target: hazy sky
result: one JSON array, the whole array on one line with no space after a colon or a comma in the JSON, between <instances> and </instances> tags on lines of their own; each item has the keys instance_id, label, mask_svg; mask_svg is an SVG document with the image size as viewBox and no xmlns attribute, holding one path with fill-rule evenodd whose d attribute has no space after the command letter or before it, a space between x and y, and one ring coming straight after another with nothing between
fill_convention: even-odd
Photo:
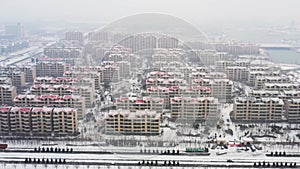
<instances>
[{"instance_id":1,"label":"hazy sky","mask_svg":"<svg viewBox=\"0 0 300 169\"><path fill-rule=\"evenodd\" d=\"M254 22L258 21L262 22L266 21L267 22L287 21L287 23L291 22L292 20L299 24L300 20L300 0L0 0L0 22L14 22L18 21L23 22L32 21L49 20L53 21L57 20L72 21L111 21L126 16L139 13L150 12L155 12L173 15L186 19L192 22L197 21L205 23L206 22L228 22L240 20L245 21Z\"/></svg>"}]
</instances>

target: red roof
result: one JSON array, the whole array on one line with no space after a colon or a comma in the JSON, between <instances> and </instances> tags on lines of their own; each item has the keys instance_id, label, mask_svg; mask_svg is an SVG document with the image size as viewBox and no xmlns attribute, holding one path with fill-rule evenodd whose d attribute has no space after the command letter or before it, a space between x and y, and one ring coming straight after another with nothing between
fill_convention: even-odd
<instances>
[{"instance_id":1,"label":"red roof","mask_svg":"<svg viewBox=\"0 0 300 169\"><path fill-rule=\"evenodd\" d=\"M10 108L11 107L0 107L0 111L3 112L9 112Z\"/></svg>"}]
</instances>

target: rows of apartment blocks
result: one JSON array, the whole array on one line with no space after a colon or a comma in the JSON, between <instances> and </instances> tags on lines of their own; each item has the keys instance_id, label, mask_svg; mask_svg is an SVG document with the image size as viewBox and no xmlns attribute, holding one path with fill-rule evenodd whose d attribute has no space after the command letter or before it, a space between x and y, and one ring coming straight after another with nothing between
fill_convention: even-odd
<instances>
[{"instance_id":1,"label":"rows of apartment blocks","mask_svg":"<svg viewBox=\"0 0 300 169\"><path fill-rule=\"evenodd\" d=\"M244 43L233 41L229 41L227 42L211 42L207 43L199 42L188 42L187 45L191 47L193 49L213 49L221 52L225 52L236 56L237 55L246 54L251 55L255 55L259 54L259 45L250 43ZM111 42L117 43L128 36L127 34L123 34L101 31L97 31L99 32L91 32L88 34L88 38L90 41ZM142 34L144 35L134 36L133 38L137 39L136 41L142 44L145 44L139 48L143 48L148 47L146 48L154 47L158 47L162 45L156 45L157 39L158 38L153 35L149 34ZM172 45L174 41L172 37L170 37L163 40L166 44L170 44L166 47L171 48L169 47L174 47L174 45ZM129 40L125 42L129 44L131 44L129 42L133 40ZM176 44L178 44L178 40L175 40ZM168 43L165 42L170 42Z\"/></svg>"},{"instance_id":2,"label":"rows of apartment blocks","mask_svg":"<svg viewBox=\"0 0 300 169\"><path fill-rule=\"evenodd\" d=\"M216 64L216 68L217 70L225 72L229 78L235 81L240 81L252 86L251 91L245 93L246 97L238 97L234 99L234 119L240 121L253 121L257 122L274 121L278 121L287 120L290 122L299 122L300 116L300 108L297 109L296 101L299 97L300 84L294 78L283 72L279 69L271 66L261 66L251 65L249 60L236 60L234 61L218 61Z\"/></svg>"},{"instance_id":3,"label":"rows of apartment blocks","mask_svg":"<svg viewBox=\"0 0 300 169\"><path fill-rule=\"evenodd\" d=\"M114 126L110 123L106 123L106 129L107 133L120 132L127 127L132 129L132 127L128 127L128 124L120 123L116 123L116 119L127 117L125 114L133 114L142 110L149 110L154 112L159 115L163 112L164 109L170 109L172 120L182 120L205 121L210 117L217 118L218 114L218 98L210 97L212 92L211 89L212 85L208 82L215 77L219 77L215 84L221 84L219 87L220 90L214 90L215 92L223 92L222 96L228 95L228 100L231 100L232 86L232 82L228 79L224 73L213 73L209 74L208 68L204 67L188 67L181 62L181 58L183 54L183 51L178 49L156 49L155 53L152 57L154 68L160 71L149 72L147 75L146 84L148 97L122 97L116 100L117 112L112 111L110 116L106 116L106 122L115 121ZM127 132L134 134L133 130L128 129ZM192 81L193 85L188 84ZM154 64L159 63L157 67ZM203 78L207 78L203 82ZM155 130L159 130L158 126ZM218 94L219 97L221 93Z\"/></svg>"},{"instance_id":4,"label":"rows of apartment blocks","mask_svg":"<svg viewBox=\"0 0 300 169\"><path fill-rule=\"evenodd\" d=\"M44 108L38 107L0 107L0 131L1 135L16 135L39 136L55 136L70 135L74 135L78 134L78 128L77 113L75 109L69 108L58 108L42 107Z\"/></svg>"},{"instance_id":5,"label":"rows of apartment blocks","mask_svg":"<svg viewBox=\"0 0 300 169\"><path fill-rule=\"evenodd\" d=\"M141 98L137 97L122 97L117 99L116 102L117 110L111 110L108 114L105 119L105 127L107 134L139 134L144 135L155 134L159 134L160 127L160 116L165 109L164 105L164 99L162 98L149 96ZM209 116L217 117L218 107L218 99L211 97L174 97L170 99L170 105L171 119L178 122L182 120L186 122L186 120L190 120L200 122L205 122ZM151 128L147 128L147 126L151 126Z\"/></svg>"},{"instance_id":6,"label":"rows of apartment blocks","mask_svg":"<svg viewBox=\"0 0 300 169\"><path fill-rule=\"evenodd\" d=\"M216 108L217 110L217 106L218 100L215 98L206 96L202 96L200 95L195 97L187 96L180 96L175 94L174 97L169 98L168 102L169 106L168 108L171 110L171 116L174 120L178 118L179 112L178 107L185 108L187 109L181 111L184 113L192 113L189 115L185 115L180 117L188 118L188 116L192 116L194 117L199 116L200 121L201 120L205 120L206 116L209 112L208 110L214 110L213 113L215 113ZM117 99L116 101L116 105L118 109L128 110L132 111L141 110L145 110L145 109L154 111L157 113L161 114L166 107L165 101L163 97L160 97L149 96L145 97L122 97ZM199 111L201 110L206 110L204 111Z\"/></svg>"},{"instance_id":7,"label":"rows of apartment blocks","mask_svg":"<svg viewBox=\"0 0 300 169\"><path fill-rule=\"evenodd\" d=\"M194 69L190 67L181 67L176 71L172 72L162 71L157 71L148 73L146 81L146 88L150 88L153 86L158 86L170 88L173 86L192 86L196 87L196 86L200 87L201 86L205 87L210 88L211 92L211 96L218 98L220 102L232 102L232 97L233 83L231 80L227 79L225 73L207 73L207 69L200 67ZM183 71L178 73L178 70ZM167 68L170 70L170 67Z\"/></svg>"},{"instance_id":8,"label":"rows of apartment blocks","mask_svg":"<svg viewBox=\"0 0 300 169\"><path fill-rule=\"evenodd\" d=\"M21 89L25 87L27 82L28 83L33 83L33 82L36 77L45 76L52 76L56 77L61 76L63 75L65 70L66 70L66 65L63 63L49 63L39 62L41 63L34 64L30 64L18 67L14 66L11 66L1 67L0 71L0 77L5 78L10 78L12 82L6 83L6 84L14 86L18 89Z\"/></svg>"},{"instance_id":9,"label":"rows of apartment blocks","mask_svg":"<svg viewBox=\"0 0 300 169\"><path fill-rule=\"evenodd\" d=\"M13 101L15 106L19 106L20 107L24 106L41 107L67 107L74 108L77 110L78 114L78 118L81 119L84 117L86 109L85 104L85 100L83 97L76 95L66 95L62 96L49 94L45 95L36 95L26 94L24 95L20 94L15 97Z\"/></svg>"},{"instance_id":10,"label":"rows of apartment blocks","mask_svg":"<svg viewBox=\"0 0 300 169\"><path fill-rule=\"evenodd\" d=\"M244 82L258 89L260 89L264 88L264 83L289 83L290 81L289 77L281 73L280 74L279 68L268 66L252 65L250 60L248 59L239 59L237 60L227 60L217 61L216 64L216 70L220 72L224 72L228 77L230 79L236 81Z\"/></svg>"},{"instance_id":11,"label":"rows of apartment blocks","mask_svg":"<svg viewBox=\"0 0 300 169\"><path fill-rule=\"evenodd\" d=\"M95 87L100 87L96 85L105 81L116 81L120 79L120 77L126 77L130 75L131 68L129 63L124 61L124 62L121 61L116 63L111 61L107 61L102 63L104 65L100 66L88 67L83 66L79 67L71 67L66 64L62 62L39 62L35 64L29 64L21 67L11 66L5 67L1 67L0 72L0 77L7 77L11 79L11 85L15 86L18 88L22 88L28 83L32 83L36 77L42 77L46 76L53 77L60 77L64 76L73 77L90 77L95 79Z\"/></svg>"},{"instance_id":12,"label":"rows of apartment blocks","mask_svg":"<svg viewBox=\"0 0 300 169\"><path fill-rule=\"evenodd\" d=\"M86 107L92 107L94 102L94 84L92 80L87 78L79 78L57 77L58 78L50 77L38 77L34 82L35 84L30 87L26 94L17 95L16 87L9 85L4 84L0 85L1 105L12 105L25 106L29 105L38 106L49 106L49 105L58 107L59 106L65 107L68 106L78 109L79 118L82 118L84 116ZM48 97L53 99L53 102L44 101L38 99L34 99L33 95L39 96L44 99ZM54 96L59 100L59 102L54 100ZM59 97L64 98L60 100Z\"/></svg>"},{"instance_id":13,"label":"rows of apartment blocks","mask_svg":"<svg viewBox=\"0 0 300 169\"><path fill-rule=\"evenodd\" d=\"M299 97L286 100L275 97L262 97L258 98L254 97L237 97L234 102L234 119L238 121L257 122L280 122L286 120L291 123L300 123L300 101Z\"/></svg>"},{"instance_id":14,"label":"rows of apartment blocks","mask_svg":"<svg viewBox=\"0 0 300 169\"><path fill-rule=\"evenodd\" d=\"M112 80L114 76L118 79L119 74L116 67L111 65L102 66L86 68L82 67L74 68L71 69L75 71L66 71L66 64L62 63L51 63L45 62L47 63L38 63L37 65L25 66L27 71L22 72L23 68L11 67L7 67L3 68L1 75L1 85L6 85L1 88L1 95L7 95L11 92L11 97L15 96L14 88L15 90L16 88L18 92L22 92L26 85L34 82L34 80L45 76L54 77L60 77L64 75L68 77L73 79L78 77L81 79L91 78L94 82L92 86L88 85L92 88L90 89L81 87L76 89L80 89L80 94L84 93L84 91L88 91L91 96L95 89L99 89L102 82ZM93 101L92 95L90 98L86 97L87 106L91 105ZM81 72L88 69L96 70L96 72ZM1 104L6 104L10 101L6 99L6 100L1 102ZM72 85L78 85L82 86L82 83L72 83ZM51 91L41 90L39 91L47 93L52 92ZM130 73L127 69L126 76ZM36 92L36 90L30 90L33 92ZM7 88L7 85L12 86ZM88 103L89 99L92 102ZM89 94L82 94L86 96ZM31 88L34 89L35 87Z\"/></svg>"}]
</instances>

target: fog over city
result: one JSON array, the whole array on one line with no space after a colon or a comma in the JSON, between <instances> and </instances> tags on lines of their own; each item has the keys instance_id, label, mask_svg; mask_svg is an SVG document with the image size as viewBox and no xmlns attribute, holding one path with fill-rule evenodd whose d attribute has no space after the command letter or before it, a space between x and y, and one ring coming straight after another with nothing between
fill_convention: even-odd
<instances>
[{"instance_id":1,"label":"fog over city","mask_svg":"<svg viewBox=\"0 0 300 169\"><path fill-rule=\"evenodd\" d=\"M241 168L300 168L300 160L300 0L294 0L45 0L0 0L0 168L7 169L45 168L52 169L97 169L101 168L118 169L166 169L170 168L181 169L204 168L208 169Z\"/></svg>"},{"instance_id":2,"label":"fog over city","mask_svg":"<svg viewBox=\"0 0 300 169\"><path fill-rule=\"evenodd\" d=\"M197 21L198 23L231 22L238 21L254 23L257 22L264 22L268 23L273 22L289 22L293 20L296 22L300 22L299 8L300 4L299 0L226 0L222 1L218 0L190 0L186 1L180 0L121 0L111 0L107 1L101 0L41 0L1 0L0 13L0 22L13 22L17 21L21 22L28 21L50 21L57 20L77 22L94 21L108 21L115 20L121 17L127 16L139 13L155 12L156 13L165 13L186 19L190 21Z\"/></svg>"}]
</instances>

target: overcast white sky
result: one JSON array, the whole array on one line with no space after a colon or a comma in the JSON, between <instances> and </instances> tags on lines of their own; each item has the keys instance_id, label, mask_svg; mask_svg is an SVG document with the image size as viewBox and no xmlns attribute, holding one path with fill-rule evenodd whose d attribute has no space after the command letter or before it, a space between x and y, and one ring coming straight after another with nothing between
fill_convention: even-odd
<instances>
[{"instance_id":1,"label":"overcast white sky","mask_svg":"<svg viewBox=\"0 0 300 169\"><path fill-rule=\"evenodd\" d=\"M31 21L50 20L81 21L111 21L126 16L139 13L150 12L155 12L168 14L187 19L187 20L204 22L208 21L212 22L223 21L233 21L242 20L251 22L262 21L275 22L285 20L288 22L294 21L299 24L300 20L300 0L0 0L0 22L14 22L18 21L22 22Z\"/></svg>"}]
</instances>

